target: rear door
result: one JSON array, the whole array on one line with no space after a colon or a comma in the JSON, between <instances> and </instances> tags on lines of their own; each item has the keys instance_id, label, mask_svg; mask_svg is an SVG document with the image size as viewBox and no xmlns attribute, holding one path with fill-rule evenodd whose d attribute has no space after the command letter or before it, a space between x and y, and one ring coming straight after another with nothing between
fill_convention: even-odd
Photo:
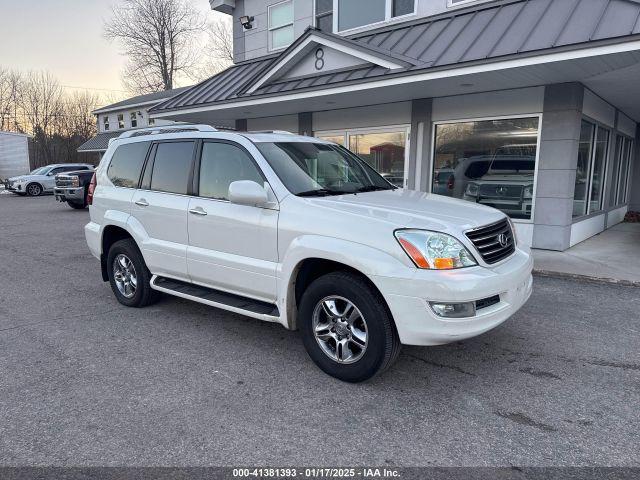
<instances>
[{"instance_id":1,"label":"rear door","mask_svg":"<svg viewBox=\"0 0 640 480\"><path fill-rule=\"evenodd\" d=\"M143 176L140 187L133 195L131 214L143 228L147 236L141 246L146 263L151 273L179 279L188 280L186 254L188 242L187 223L190 184L193 177L193 164L196 142L192 140L180 140L154 143Z\"/></svg>"},{"instance_id":2,"label":"rear door","mask_svg":"<svg viewBox=\"0 0 640 480\"><path fill-rule=\"evenodd\" d=\"M249 152L235 142L204 140L202 145L194 176L194 194L189 203L188 227L189 231L188 267L192 281L218 289L270 302L276 302L276 268L278 260L277 243L278 209L232 204L228 199L228 187L233 181L250 180L264 185L266 180Z\"/></svg>"}]
</instances>

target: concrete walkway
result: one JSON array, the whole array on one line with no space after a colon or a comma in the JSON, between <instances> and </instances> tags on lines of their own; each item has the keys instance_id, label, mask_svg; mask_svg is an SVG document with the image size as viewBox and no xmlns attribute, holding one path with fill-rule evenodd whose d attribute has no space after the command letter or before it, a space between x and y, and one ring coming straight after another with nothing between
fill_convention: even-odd
<instances>
[{"instance_id":1,"label":"concrete walkway","mask_svg":"<svg viewBox=\"0 0 640 480\"><path fill-rule=\"evenodd\" d=\"M606 231L578 244L564 252L558 252L542 250L533 250L535 272L543 274L558 274L584 277L628 284L631 283L640 286L640 223L621 223Z\"/></svg>"}]
</instances>

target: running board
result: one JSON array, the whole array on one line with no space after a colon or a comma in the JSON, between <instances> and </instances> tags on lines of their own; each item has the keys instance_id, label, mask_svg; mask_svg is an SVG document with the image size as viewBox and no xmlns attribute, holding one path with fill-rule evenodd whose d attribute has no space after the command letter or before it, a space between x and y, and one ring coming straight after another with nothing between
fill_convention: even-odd
<instances>
[{"instance_id":1,"label":"running board","mask_svg":"<svg viewBox=\"0 0 640 480\"><path fill-rule=\"evenodd\" d=\"M151 280L151 287L156 290L169 294L233 312L269 321L279 321L280 313L278 307L274 304L237 295L206 287L169 278L154 275Z\"/></svg>"}]
</instances>

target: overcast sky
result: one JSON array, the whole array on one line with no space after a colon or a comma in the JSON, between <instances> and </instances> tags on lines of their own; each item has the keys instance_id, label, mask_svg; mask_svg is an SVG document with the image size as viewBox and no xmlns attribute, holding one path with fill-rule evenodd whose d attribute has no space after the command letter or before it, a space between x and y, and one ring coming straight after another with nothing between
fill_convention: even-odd
<instances>
[{"instance_id":1,"label":"overcast sky","mask_svg":"<svg viewBox=\"0 0 640 480\"><path fill-rule=\"evenodd\" d=\"M42 69L50 71L66 86L111 90L117 91L122 89L120 73L124 60L119 54L117 45L107 41L102 36L104 20L110 17L111 5L118 4L120 0L0 0L0 66L23 71L33 69ZM208 0L188 0L193 2L210 18L214 15L209 6Z\"/></svg>"}]
</instances>

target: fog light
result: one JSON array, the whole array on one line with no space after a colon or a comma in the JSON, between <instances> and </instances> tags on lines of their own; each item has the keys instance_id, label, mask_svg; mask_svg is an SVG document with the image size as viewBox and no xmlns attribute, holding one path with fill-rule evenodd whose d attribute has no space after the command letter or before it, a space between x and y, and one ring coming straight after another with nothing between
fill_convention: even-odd
<instances>
[{"instance_id":1,"label":"fog light","mask_svg":"<svg viewBox=\"0 0 640 480\"><path fill-rule=\"evenodd\" d=\"M473 317L476 313L475 302L459 303L445 303L429 302L430 306L436 315L446 318L462 318Z\"/></svg>"}]
</instances>

